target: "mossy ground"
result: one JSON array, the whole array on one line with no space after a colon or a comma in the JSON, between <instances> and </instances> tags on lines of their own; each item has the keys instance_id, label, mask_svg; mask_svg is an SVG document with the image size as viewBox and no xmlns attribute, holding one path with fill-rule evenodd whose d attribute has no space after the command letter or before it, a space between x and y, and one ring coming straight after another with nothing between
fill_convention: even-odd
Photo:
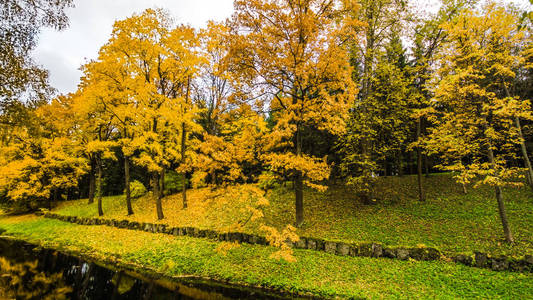
<instances>
[{"instance_id":1,"label":"mossy ground","mask_svg":"<svg viewBox=\"0 0 533 300\"><path fill-rule=\"evenodd\" d=\"M420 245L436 248L450 254L460 253L471 254L476 250L498 255L520 256L533 253L533 193L528 187L504 189L504 196L511 228L515 237L515 243L511 245L505 243L493 189L489 187L468 188L468 194L463 194L462 189L449 174L433 174L425 180L427 200L421 203L417 199L416 176L391 177L381 178L377 181L375 195L379 200L376 205L363 205L346 186L332 186L325 192L306 190L304 194L305 224L296 232L300 235L350 242L378 242L391 247L397 246L414 247ZM159 222L177 226L190 226L222 230L226 230L245 214L248 199L241 197L241 190L238 186L212 190L208 188L189 190L188 195L189 208L182 209L181 194L168 196L162 200L166 218ZM280 229L294 220L294 195L289 182L288 186L278 186L268 193L270 204L265 210L265 217L261 222ZM133 206L135 212L134 216L126 216L124 196L104 197L104 217L144 222L157 222L154 201L148 196L135 200ZM54 211L60 214L82 216L97 216L96 204L86 205L87 200L62 202ZM259 226L252 222L242 229L248 232L259 232Z\"/></svg>"},{"instance_id":2,"label":"mossy ground","mask_svg":"<svg viewBox=\"0 0 533 300\"><path fill-rule=\"evenodd\" d=\"M356 298L434 298L445 299L468 298L494 298L525 299L533 295L533 278L531 274L511 272L498 272L439 261L425 262L337 256L315 251L295 250L296 263L289 263L268 258L275 248L262 246L244 245L230 250L225 254L215 251L219 243L202 238L179 237L121 229L104 226L83 226L34 216L0 217L0 227L8 234L33 242L57 248L80 252L96 259L114 260L171 276L195 275L255 286L264 286L297 293L308 293L325 297Z\"/></svg>"}]
</instances>

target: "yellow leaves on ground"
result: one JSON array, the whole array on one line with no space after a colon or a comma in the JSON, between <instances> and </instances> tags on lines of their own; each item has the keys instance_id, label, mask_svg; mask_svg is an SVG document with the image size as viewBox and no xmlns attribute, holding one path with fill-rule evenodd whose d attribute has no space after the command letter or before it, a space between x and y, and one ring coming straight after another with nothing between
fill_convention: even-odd
<instances>
[{"instance_id":1,"label":"yellow leaves on ground","mask_svg":"<svg viewBox=\"0 0 533 300\"><path fill-rule=\"evenodd\" d=\"M240 247L240 244L236 242L222 242L218 244L218 245L215 249L216 252L221 254L224 256L226 256L228 251Z\"/></svg>"}]
</instances>

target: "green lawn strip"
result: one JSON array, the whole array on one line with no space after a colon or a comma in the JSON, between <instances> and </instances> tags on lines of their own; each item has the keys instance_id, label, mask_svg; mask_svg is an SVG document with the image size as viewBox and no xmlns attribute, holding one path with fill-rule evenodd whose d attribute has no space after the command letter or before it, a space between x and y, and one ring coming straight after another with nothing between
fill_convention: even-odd
<instances>
[{"instance_id":1,"label":"green lawn strip","mask_svg":"<svg viewBox=\"0 0 533 300\"><path fill-rule=\"evenodd\" d=\"M116 257L123 262L135 264L170 275L176 276L188 274L253 285L266 286L293 292L305 292L328 297L339 295L343 297L393 298L456 298L460 297L499 298L525 298L533 294L533 276L529 274L510 272L497 272L443 262L422 262L352 257L342 257L314 251L302 250L294 251L298 262L290 263L270 259L269 256L275 249L271 247L244 245L231 250L225 255L215 251L218 243L204 239L162 235L101 226L83 226L42 218L37 218L13 222L0 219L0 227L8 234L32 241L83 252L98 258Z\"/></svg>"}]
</instances>

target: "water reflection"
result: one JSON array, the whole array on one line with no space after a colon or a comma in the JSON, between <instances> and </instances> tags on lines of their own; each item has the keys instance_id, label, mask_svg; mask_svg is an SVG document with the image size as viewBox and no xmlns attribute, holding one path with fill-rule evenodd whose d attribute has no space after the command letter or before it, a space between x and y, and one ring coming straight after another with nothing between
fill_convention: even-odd
<instances>
[{"instance_id":1,"label":"water reflection","mask_svg":"<svg viewBox=\"0 0 533 300\"><path fill-rule=\"evenodd\" d=\"M291 297L259 289L252 289L232 286L208 281L190 280L186 282L177 282L165 280L153 280L144 278L138 274L110 268L53 250L37 247L31 244L0 237L0 299L131 299L287 299Z\"/></svg>"}]
</instances>

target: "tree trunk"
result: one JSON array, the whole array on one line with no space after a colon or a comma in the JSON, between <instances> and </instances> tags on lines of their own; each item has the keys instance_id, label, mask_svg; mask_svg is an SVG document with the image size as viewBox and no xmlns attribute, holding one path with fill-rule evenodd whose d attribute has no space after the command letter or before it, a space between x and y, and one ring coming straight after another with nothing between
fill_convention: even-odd
<instances>
[{"instance_id":1,"label":"tree trunk","mask_svg":"<svg viewBox=\"0 0 533 300\"><path fill-rule=\"evenodd\" d=\"M159 180L160 176L159 172L153 172L152 177L153 197L155 201L156 205L157 216L158 220L160 220L164 218L163 209L162 210L162 205L159 188Z\"/></svg>"},{"instance_id":2,"label":"tree trunk","mask_svg":"<svg viewBox=\"0 0 533 300\"><path fill-rule=\"evenodd\" d=\"M518 117L515 117L515 123L519 133L520 143L521 150L524 162L524 164L527 169L527 173L528 183L533 190L533 171L532 166L527 153L527 150L521 127L520 121Z\"/></svg>"},{"instance_id":3,"label":"tree trunk","mask_svg":"<svg viewBox=\"0 0 533 300\"><path fill-rule=\"evenodd\" d=\"M187 209L187 181L186 174L184 171L182 174L182 185L183 183L182 190L182 200L184 210L186 207Z\"/></svg>"},{"instance_id":4,"label":"tree trunk","mask_svg":"<svg viewBox=\"0 0 533 300\"><path fill-rule=\"evenodd\" d=\"M186 157L186 141L187 135L186 126L185 122L182 122L182 126L181 147L181 160L182 168L185 163ZM187 193L186 176L186 172L184 169L182 172L182 199L183 209L187 208ZM190 78L188 78L187 85L185 102L187 105L189 96L190 88Z\"/></svg>"},{"instance_id":5,"label":"tree trunk","mask_svg":"<svg viewBox=\"0 0 533 300\"><path fill-rule=\"evenodd\" d=\"M159 187L160 189L159 198L163 198L165 194L165 186L164 182L165 176L165 170L163 167L162 169L159 173Z\"/></svg>"},{"instance_id":6,"label":"tree trunk","mask_svg":"<svg viewBox=\"0 0 533 300\"><path fill-rule=\"evenodd\" d=\"M417 155L417 173L418 187L419 201L425 201L425 197L424 192L422 181L422 156L421 149L420 145L417 145L416 149ZM421 133L421 127L422 119L420 116L417 121L416 137L416 141L418 142L420 141Z\"/></svg>"},{"instance_id":7,"label":"tree trunk","mask_svg":"<svg viewBox=\"0 0 533 300\"><path fill-rule=\"evenodd\" d=\"M95 190L96 189L95 184L95 168L93 163L91 163L91 169L89 173L89 185L88 200L88 204L92 204L94 202Z\"/></svg>"},{"instance_id":8,"label":"tree trunk","mask_svg":"<svg viewBox=\"0 0 533 300\"><path fill-rule=\"evenodd\" d=\"M131 215L134 213L132 207L131 199L130 180L130 175L129 158L128 156L124 156L124 161L125 181L125 189L126 199L127 211L127 215Z\"/></svg>"},{"instance_id":9,"label":"tree trunk","mask_svg":"<svg viewBox=\"0 0 533 300\"><path fill-rule=\"evenodd\" d=\"M103 193L102 188L102 163L99 158L97 161L97 195L98 215L103 217L102 200Z\"/></svg>"},{"instance_id":10,"label":"tree trunk","mask_svg":"<svg viewBox=\"0 0 533 300\"><path fill-rule=\"evenodd\" d=\"M182 123L182 128L181 149L181 163L185 165L185 159L186 159L185 155L186 151L186 128L185 123ZM181 175L182 175L182 182L183 186L182 187L182 199L183 209L187 208L187 194L186 177L186 173L184 170Z\"/></svg>"},{"instance_id":11,"label":"tree trunk","mask_svg":"<svg viewBox=\"0 0 533 300\"><path fill-rule=\"evenodd\" d=\"M502 192L500 186L495 186L495 192L498 205L499 213L502 223L505 239L509 243L513 243L514 240L510 229L508 221L504 202L502 198ZM488 148L488 157L491 169L495 170L496 167L495 164L494 156L491 144L489 141Z\"/></svg>"},{"instance_id":12,"label":"tree trunk","mask_svg":"<svg viewBox=\"0 0 533 300\"><path fill-rule=\"evenodd\" d=\"M515 124L519 133L520 142L521 150L525 166L527 170L528 183L533 190L533 171L532 166L527 153L527 149L525 143L525 139L524 139L522 131L519 117L515 116ZM511 95L507 87L504 82L502 82L507 97L511 97Z\"/></svg>"},{"instance_id":13,"label":"tree trunk","mask_svg":"<svg viewBox=\"0 0 533 300\"><path fill-rule=\"evenodd\" d=\"M216 172L217 171L213 170L211 172L211 184L215 185L217 184L216 181Z\"/></svg>"},{"instance_id":14,"label":"tree trunk","mask_svg":"<svg viewBox=\"0 0 533 300\"><path fill-rule=\"evenodd\" d=\"M303 180L302 175L299 170L295 178L294 184L295 194L295 209L296 219L295 226L300 227L304 221L303 204ZM301 126L297 125L295 141L296 155L301 157L302 148L300 127Z\"/></svg>"},{"instance_id":15,"label":"tree trunk","mask_svg":"<svg viewBox=\"0 0 533 300\"><path fill-rule=\"evenodd\" d=\"M295 222L296 227L300 227L302 224L304 219L303 210L303 184L302 175L298 174L295 179L294 185L295 189L295 198L296 220L296 224Z\"/></svg>"}]
</instances>

